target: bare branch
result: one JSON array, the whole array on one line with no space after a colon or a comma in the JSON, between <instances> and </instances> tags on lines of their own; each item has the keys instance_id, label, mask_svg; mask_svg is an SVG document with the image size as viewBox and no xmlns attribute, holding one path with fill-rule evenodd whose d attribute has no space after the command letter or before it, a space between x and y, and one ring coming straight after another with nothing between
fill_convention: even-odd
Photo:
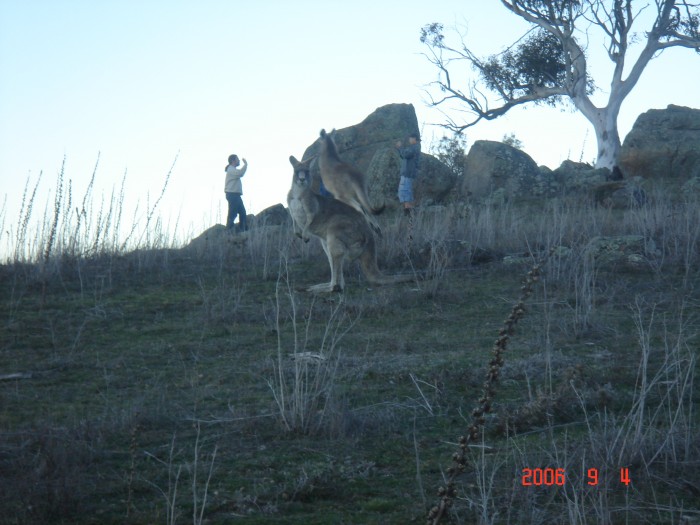
<instances>
[{"instance_id":1,"label":"bare branch","mask_svg":"<svg viewBox=\"0 0 700 525\"><path fill-rule=\"evenodd\" d=\"M677 39L658 43L658 49L661 50L666 49L672 47L683 47L691 49L700 50L700 40L684 35L679 34L674 35Z\"/></svg>"}]
</instances>

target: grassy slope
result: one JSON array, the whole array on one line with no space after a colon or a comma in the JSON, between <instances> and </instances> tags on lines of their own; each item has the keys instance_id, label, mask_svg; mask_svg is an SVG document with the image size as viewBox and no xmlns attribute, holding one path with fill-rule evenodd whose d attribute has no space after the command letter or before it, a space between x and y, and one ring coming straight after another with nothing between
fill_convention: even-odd
<instances>
[{"instance_id":1,"label":"grassy slope","mask_svg":"<svg viewBox=\"0 0 700 525\"><path fill-rule=\"evenodd\" d=\"M526 265L505 266L500 262L446 270L437 286L430 281L369 290L353 267L342 303L339 296L317 299L293 291L298 334L303 341L308 318L308 344L298 350L318 351L331 311L339 306L342 328L354 323L338 344L338 365L329 405L310 415L318 425L310 435L285 431L268 382L275 380L279 349L286 374L293 370L294 326L288 288L317 283L328 277L322 255L291 243L287 268L278 272L274 248L270 252L272 271L262 269L251 248L236 245L213 257L166 250L66 263L44 280L35 266L5 266L0 271L0 374L31 372L31 377L0 381L0 465L0 523L183 523L192 521L195 503L209 523L421 523L434 495L480 391L493 340L518 293ZM476 469L465 473L453 517L459 522L572 522L584 512L604 511L611 522L675 523L687 509L699 510L698 442L684 413L672 422L674 406L697 406L699 395L663 386L679 382L663 364L665 347L680 339L684 349L697 348L699 275L670 269L664 272L598 273L590 312L582 319L575 288L546 273L509 348L494 413L488 419L483 448L474 447ZM644 431L631 448L634 431L627 427L641 360L634 311L650 329L650 371L665 370L666 378L646 395L648 423L673 428L671 433ZM522 467L567 468L567 487L521 487ZM635 484L627 490L616 482L617 468L630 467ZM585 468L601 469L601 487L585 487ZM678 339L680 304L688 318ZM424 254L414 253L415 266L425 267Z\"/></svg>"}]
</instances>

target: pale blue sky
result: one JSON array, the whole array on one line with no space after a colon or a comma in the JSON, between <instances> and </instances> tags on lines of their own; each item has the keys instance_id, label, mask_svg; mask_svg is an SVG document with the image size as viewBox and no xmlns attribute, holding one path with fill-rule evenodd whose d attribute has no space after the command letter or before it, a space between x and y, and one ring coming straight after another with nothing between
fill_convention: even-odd
<instances>
[{"instance_id":1,"label":"pale blue sky","mask_svg":"<svg viewBox=\"0 0 700 525\"><path fill-rule=\"evenodd\" d=\"M40 209L52 190L63 158L76 195L81 198L99 152L98 189L108 193L127 171L127 205L158 193L173 159L180 152L160 214L166 219L179 215L183 231L198 231L224 219L223 169L230 152L248 159L250 168L243 181L245 204L253 214L276 202L284 202L290 181L289 155L300 156L322 128L340 128L359 122L377 107L393 102L413 102L424 131L424 150L442 131L426 124L443 120L439 113L426 107L423 88L437 73L421 54L420 27L434 21L465 26L468 44L480 54L498 53L527 27L498 3L475 0L329 2L325 1L149 0L0 0L0 199L7 194L6 221L15 222L24 182L44 171ZM516 111L497 121L481 124L467 131L468 145L479 139L499 139L511 131L524 142L524 149L539 163L555 167L564 159L594 161L595 140L586 120L578 114L543 108ZM624 137L640 112L672 103L700 107L700 57L687 49L671 49L653 63L623 107L619 122ZM603 45L592 40L589 49L594 65L602 55ZM597 83L604 91L606 79Z\"/></svg>"}]
</instances>

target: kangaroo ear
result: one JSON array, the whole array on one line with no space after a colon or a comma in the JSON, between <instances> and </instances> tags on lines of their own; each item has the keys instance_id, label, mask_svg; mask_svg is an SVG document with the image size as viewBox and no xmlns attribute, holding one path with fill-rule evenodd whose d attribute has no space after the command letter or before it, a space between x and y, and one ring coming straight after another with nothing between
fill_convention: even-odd
<instances>
[{"instance_id":1,"label":"kangaroo ear","mask_svg":"<svg viewBox=\"0 0 700 525\"><path fill-rule=\"evenodd\" d=\"M299 162L293 155L289 157L289 160L292 166L295 168L301 163Z\"/></svg>"},{"instance_id":2,"label":"kangaroo ear","mask_svg":"<svg viewBox=\"0 0 700 525\"><path fill-rule=\"evenodd\" d=\"M327 134L326 133L325 129L322 129L320 132L320 136L321 138L325 138Z\"/></svg>"}]
</instances>

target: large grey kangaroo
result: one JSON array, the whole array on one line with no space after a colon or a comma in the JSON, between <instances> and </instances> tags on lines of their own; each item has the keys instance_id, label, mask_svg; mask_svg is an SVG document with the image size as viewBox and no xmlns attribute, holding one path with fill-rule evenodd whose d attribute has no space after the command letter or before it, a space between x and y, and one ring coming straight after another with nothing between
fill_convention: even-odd
<instances>
[{"instance_id":1,"label":"large grey kangaroo","mask_svg":"<svg viewBox=\"0 0 700 525\"><path fill-rule=\"evenodd\" d=\"M374 235L363 215L352 207L339 200L319 195L311 190L310 160L300 162L292 155L289 160L294 169L292 185L287 197L288 207L293 220L295 233L307 243L311 235L318 237L327 256L331 270L331 282L308 287L308 291L317 293L342 291L344 287L343 267L346 260L352 261L358 259L365 276L371 283L380 285L411 281L412 275L386 276L378 268Z\"/></svg>"}]
</instances>

